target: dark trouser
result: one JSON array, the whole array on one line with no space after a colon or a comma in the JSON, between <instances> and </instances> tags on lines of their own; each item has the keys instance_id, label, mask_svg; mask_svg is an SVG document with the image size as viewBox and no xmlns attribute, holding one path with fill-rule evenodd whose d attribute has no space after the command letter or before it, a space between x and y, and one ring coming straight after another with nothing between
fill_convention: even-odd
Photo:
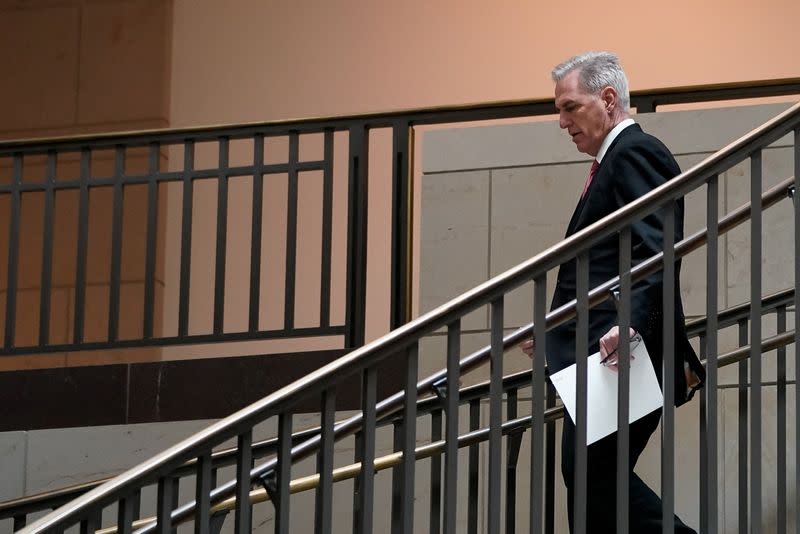
<instances>
[{"instance_id":1,"label":"dark trouser","mask_svg":"<svg viewBox=\"0 0 800 534\"><path fill-rule=\"evenodd\" d=\"M616 433L591 444L587 450L587 503L586 516L587 534L616 533L616 511L617 477L616 468L617 444ZM635 422L630 427L629 470L629 533L662 533L662 507L660 498L632 471L650 437L657 428L661 414L660 409ZM574 493L575 427L570 418L565 417L562 438L562 472L567 489L570 531L573 531ZM675 515L674 521L676 533L695 533Z\"/></svg>"}]
</instances>

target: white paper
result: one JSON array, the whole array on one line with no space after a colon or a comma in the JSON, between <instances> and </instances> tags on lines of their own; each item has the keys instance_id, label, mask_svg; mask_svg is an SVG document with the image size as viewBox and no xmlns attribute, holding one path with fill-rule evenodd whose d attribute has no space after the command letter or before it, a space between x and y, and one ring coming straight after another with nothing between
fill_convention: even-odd
<instances>
[{"instance_id":1,"label":"white paper","mask_svg":"<svg viewBox=\"0 0 800 534\"><path fill-rule=\"evenodd\" d=\"M600 352L589 356L587 364L588 399L587 406L587 443L590 444L617 431L618 371L600 364ZM633 422L663 406L663 395L658 383L651 360L641 336L637 334L631 341L630 394L629 422ZM576 363L550 376L551 380L559 394L573 422L576 418Z\"/></svg>"}]
</instances>

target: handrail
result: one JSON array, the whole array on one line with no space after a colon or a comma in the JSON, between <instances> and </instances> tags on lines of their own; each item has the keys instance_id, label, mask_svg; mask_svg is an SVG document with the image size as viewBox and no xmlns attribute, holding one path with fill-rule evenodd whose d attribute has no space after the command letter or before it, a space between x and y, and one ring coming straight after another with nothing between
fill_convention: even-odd
<instances>
[{"instance_id":1,"label":"handrail","mask_svg":"<svg viewBox=\"0 0 800 534\"><path fill-rule=\"evenodd\" d=\"M5 501L0 503L0 520L12 517L16 515L36 512L60 505L110 480L114 476ZM747 302L719 311L717 317L719 329L736 324L740 320L749 318L751 304ZM794 297L794 289L789 288L764 297L761 304L762 315L774 311L781 306L792 304ZM467 386L459 389L459 402L464 403L485 397L489 390L489 381ZM503 376L503 390L526 387L531 383L531 371L521 371ZM211 454L212 469L235 464L236 447L230 447ZM253 444L252 448L254 457L263 457L275 451L279 438L270 438ZM441 399L433 395L417 401L417 416L426 415L441 406ZM686 330L689 338L700 335L706 331L706 316L686 321ZM322 429L316 426L292 433L292 443L317 435ZM196 460L190 460L174 473L178 476L196 466ZM378 426L390 422L390 418L384 417L377 421ZM340 425L344 421L338 421L335 425ZM509 341L508 345L514 344Z\"/></svg>"},{"instance_id":2,"label":"handrail","mask_svg":"<svg viewBox=\"0 0 800 534\"><path fill-rule=\"evenodd\" d=\"M370 121L390 122L400 118L408 118L413 124L450 122L447 116L470 112L489 111L501 108L516 108L523 115L531 108L551 109L551 113L556 113L553 98L533 99L519 99L426 107L330 116L293 118L277 120L219 124L177 128L164 128L102 133L7 140L0 141L0 152L33 144L68 145L95 143L112 145L123 139L127 141L145 140L155 135L172 137L177 140L185 136L193 136L213 133L217 130L246 130L276 127L302 127L307 131L321 131L328 124ZM693 85L636 90L630 92L631 107L637 108L643 106L654 109L659 105L755 98L800 94L800 77L789 77L751 81Z\"/></svg>"},{"instance_id":3,"label":"handrail","mask_svg":"<svg viewBox=\"0 0 800 534\"><path fill-rule=\"evenodd\" d=\"M794 343L795 330L791 330L765 339L761 343L762 354ZM318 472L290 481L290 495L316 489L319 485L320 476ZM489 440L489 428L480 428L458 436L458 448L464 448ZM724 367L746 359L750 356L750 345L745 345L718 356L718 367ZM525 416L504 422L501 426L501 434L508 435L527 431L531 427L533 416ZM446 447L446 440L439 440L415 448L414 461L425 459L443 453ZM361 471L361 462L356 462L333 470L332 479L334 483L355 478ZM388 454L374 459L374 471L377 472L397 466L402 462L403 451ZM236 507L236 497L231 497L210 508L210 515L227 513ZM544 411L544 423L549 423L565 417L565 410L563 404ZM270 501L270 497L267 491L263 488L250 491L249 499L252 504ZM133 521L133 529L144 527L155 521L155 516ZM96 534L117 534L118 528L113 526L96 531ZM486 381L470 387L488 392L490 382ZM505 378L526 376L530 383L531 372L519 372ZM189 519L186 519L171 526L177 526ZM703 360L704 365L708 362Z\"/></svg>"},{"instance_id":4,"label":"handrail","mask_svg":"<svg viewBox=\"0 0 800 534\"><path fill-rule=\"evenodd\" d=\"M702 185L706 180L747 157L754 150L767 146L800 124L800 104L796 104L776 117L750 132L681 174L633 202L535 256L376 340L326 365L211 426L48 515L27 528L25 532L39 532L75 518L83 507L94 503L101 505L109 503L119 496L134 491L140 479L151 480L174 469L194 455L194 449L212 446L219 441L230 438L270 416L291 408L305 395L318 394L347 376L367 368L404 349L428 332L433 331L572 258L577 250L587 250L594 244L675 199ZM564 306L548 315L547 327L551 328L575 313L575 304ZM236 487L229 482L213 491L213 505ZM314 438L292 450L300 456L312 449L319 438ZM251 469L251 481L274 466L269 464ZM173 512L175 518L190 507L185 506Z\"/></svg>"}]
</instances>

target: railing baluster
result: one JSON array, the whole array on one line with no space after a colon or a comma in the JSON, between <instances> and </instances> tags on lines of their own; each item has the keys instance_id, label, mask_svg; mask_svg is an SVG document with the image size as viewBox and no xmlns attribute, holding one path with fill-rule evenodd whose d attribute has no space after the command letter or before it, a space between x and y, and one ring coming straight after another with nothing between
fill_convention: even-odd
<instances>
[{"instance_id":1,"label":"railing baluster","mask_svg":"<svg viewBox=\"0 0 800 534\"><path fill-rule=\"evenodd\" d=\"M410 233L410 205L409 207L411 185L409 173L411 154L410 138L412 133L409 123L404 120L393 124L392 212L391 216L392 224L392 235L391 278L390 285L392 293L391 299L390 328L394 329L399 327L408 320L410 297L408 293L408 280L410 265L409 237Z\"/></svg>"},{"instance_id":2,"label":"railing baluster","mask_svg":"<svg viewBox=\"0 0 800 534\"><path fill-rule=\"evenodd\" d=\"M738 428L738 506L739 534L747 534L748 530L748 451L749 447L748 442L748 363L746 359L738 362L738 412L737 416ZM748 343L748 319L743 319L738 323L739 346L744 348Z\"/></svg>"},{"instance_id":3,"label":"railing baluster","mask_svg":"<svg viewBox=\"0 0 800 534\"><path fill-rule=\"evenodd\" d=\"M254 138L254 163L252 205L251 240L250 265L249 318L249 332L255 332L259 331L260 304L262 237L263 212L264 144L264 134L256 134Z\"/></svg>"},{"instance_id":4,"label":"railing baluster","mask_svg":"<svg viewBox=\"0 0 800 534\"><path fill-rule=\"evenodd\" d=\"M194 153L195 144L193 140L187 140L184 144L184 155L182 209L182 223L180 261L179 309L178 330L178 337L188 336L190 293L191 261L192 227L193 201L193 181L192 174L194 167Z\"/></svg>"},{"instance_id":5,"label":"railing baluster","mask_svg":"<svg viewBox=\"0 0 800 534\"><path fill-rule=\"evenodd\" d=\"M795 339L794 349L795 360L794 364L795 376L795 444L800 443L800 390L800 349L800 328L797 327L800 310L800 127L794 129L794 194L792 199L794 215L794 289ZM800 492L795 491L794 510L800 510ZM800 447L795 445L795 466L800 466ZM800 488L800 469L795 468L795 488ZM796 520L796 533L800 534L800 520Z\"/></svg>"},{"instance_id":6,"label":"railing baluster","mask_svg":"<svg viewBox=\"0 0 800 534\"><path fill-rule=\"evenodd\" d=\"M130 497L124 497L118 501L117 532L117 534L131 534L132 530L133 514L133 504Z\"/></svg>"},{"instance_id":7,"label":"railing baluster","mask_svg":"<svg viewBox=\"0 0 800 534\"><path fill-rule=\"evenodd\" d=\"M717 368L718 346L718 327L717 318L718 300L717 296L718 274L718 175L709 179L707 187L707 239L706 258L707 262L706 285L706 338L707 379L706 388L707 392L706 419L707 456L706 473L708 488L708 498L706 502L708 518L708 532L712 534L718 531L718 411Z\"/></svg>"},{"instance_id":8,"label":"railing baluster","mask_svg":"<svg viewBox=\"0 0 800 534\"><path fill-rule=\"evenodd\" d=\"M12 166L12 182L13 190L11 196L11 208L9 232L8 267L7 274L6 301L5 334L4 343L7 351L15 346L16 309L18 273L21 200L22 170L23 158L22 154L14 154Z\"/></svg>"},{"instance_id":9,"label":"railing baluster","mask_svg":"<svg viewBox=\"0 0 800 534\"><path fill-rule=\"evenodd\" d=\"M13 516L13 532L20 530L26 526L27 522L27 514L21 514Z\"/></svg>"},{"instance_id":10,"label":"railing baluster","mask_svg":"<svg viewBox=\"0 0 800 534\"><path fill-rule=\"evenodd\" d=\"M761 384L762 380L761 365L761 274L762 220L761 200L762 178L762 157L760 149L751 155L751 259L750 263L751 287L751 314L750 318L751 338L750 364L751 368L750 378L751 406L750 432L751 446L751 463L750 467L751 477L750 491L751 501L751 526L753 534L761 533L762 519L761 505L762 499L761 459L762 452L761 437L761 415L762 405ZM709 353L709 358L716 355Z\"/></svg>"},{"instance_id":11,"label":"railing baluster","mask_svg":"<svg viewBox=\"0 0 800 534\"><path fill-rule=\"evenodd\" d=\"M786 455L787 451L786 412L786 348L783 346L777 349L777 469L777 532L786 532L787 520L786 500L787 494L787 464ZM779 306L777 310L777 334L786 333L786 306Z\"/></svg>"},{"instance_id":12,"label":"railing baluster","mask_svg":"<svg viewBox=\"0 0 800 534\"><path fill-rule=\"evenodd\" d=\"M86 274L88 239L89 211L89 189L91 148L82 148L80 155L80 179L78 221L78 233L76 265L75 294L74 304L75 308L73 340L74 343L82 343L84 336L86 289Z\"/></svg>"},{"instance_id":13,"label":"railing baluster","mask_svg":"<svg viewBox=\"0 0 800 534\"><path fill-rule=\"evenodd\" d=\"M213 330L215 335L223 334L224 328L225 290L225 280L227 245L228 188L229 156L229 138L221 137L218 142L219 148L219 167L217 201L217 217L215 269L214 308Z\"/></svg>"},{"instance_id":14,"label":"railing baluster","mask_svg":"<svg viewBox=\"0 0 800 534\"><path fill-rule=\"evenodd\" d=\"M290 132L289 137L289 161L288 184L287 225L285 283L284 330L291 331L294 327L296 280L297 234L298 212L298 172L297 167L299 156L299 136L297 132Z\"/></svg>"},{"instance_id":15,"label":"railing baluster","mask_svg":"<svg viewBox=\"0 0 800 534\"><path fill-rule=\"evenodd\" d=\"M376 432L377 370L373 367L365 370L362 375L362 409L364 416L360 442L360 454L361 470L358 480L358 490L359 500L357 512L358 518L359 533L369 533L373 532L374 500L374 491Z\"/></svg>"},{"instance_id":16,"label":"railing baluster","mask_svg":"<svg viewBox=\"0 0 800 534\"><path fill-rule=\"evenodd\" d=\"M401 475L402 464L392 467L392 487L391 512L391 533L396 534L400 533L402 529L402 513L401 504L403 496L403 491ZM403 445L403 421L400 417L393 419L392 423L393 431L393 451L402 451Z\"/></svg>"},{"instance_id":17,"label":"railing baluster","mask_svg":"<svg viewBox=\"0 0 800 534\"><path fill-rule=\"evenodd\" d=\"M158 534L170 534L172 530L171 517L171 512L173 508L173 493L174 487L172 477L159 477L157 489L156 517L157 521L157 530Z\"/></svg>"},{"instance_id":18,"label":"railing baluster","mask_svg":"<svg viewBox=\"0 0 800 534\"><path fill-rule=\"evenodd\" d=\"M331 284L332 244L333 210L333 169L334 133L332 129L327 129L324 134L324 159L323 184L322 231L321 276L320 291L320 327L330 326Z\"/></svg>"},{"instance_id":19,"label":"railing baluster","mask_svg":"<svg viewBox=\"0 0 800 534\"><path fill-rule=\"evenodd\" d=\"M700 394L699 416L698 421L699 431L699 472L705 474L708 468L708 446L707 425L708 397L709 391L708 383L707 381ZM699 532L706 532L708 528L708 481L707 476L698 476L699 494ZM701 361L706 359L706 354L707 350L705 334L700 334L699 339L699 345L700 351L699 358Z\"/></svg>"},{"instance_id":20,"label":"railing baluster","mask_svg":"<svg viewBox=\"0 0 800 534\"><path fill-rule=\"evenodd\" d=\"M468 458L469 469L468 476L468 506L467 513L468 517L467 534L478 534L478 512L479 508L478 504L479 490L479 462L480 444L469 445ZM478 430L481 426L481 410L480 399L474 399L469 402L470 431Z\"/></svg>"},{"instance_id":21,"label":"railing baluster","mask_svg":"<svg viewBox=\"0 0 800 534\"><path fill-rule=\"evenodd\" d=\"M54 187L56 164L56 151L50 150L47 154L45 185L45 196L43 230L41 286L39 317L39 345L44 346L49 344L49 339L51 300L53 255L54 224L53 226L55 196Z\"/></svg>"},{"instance_id":22,"label":"railing baluster","mask_svg":"<svg viewBox=\"0 0 800 534\"><path fill-rule=\"evenodd\" d=\"M514 534L516 531L516 494L517 472L517 465L522 437L521 433L510 434L506 438L506 491L505 514L505 527L506 534ZM518 392L516 388L512 388L507 391L506 399L507 403L506 410L506 421L514 420L517 418Z\"/></svg>"},{"instance_id":23,"label":"railing baluster","mask_svg":"<svg viewBox=\"0 0 800 534\"><path fill-rule=\"evenodd\" d=\"M446 445L445 460L444 515L444 534L456 534L457 511L458 452L457 442L459 433L459 411L460 397L459 393L460 371L459 363L461 348L460 344L461 328L460 319L448 325L447 336L447 380L445 404L446 422L445 441Z\"/></svg>"},{"instance_id":24,"label":"railing baluster","mask_svg":"<svg viewBox=\"0 0 800 534\"><path fill-rule=\"evenodd\" d=\"M402 447L403 457L401 467L401 478L402 496L400 506L400 533L405 534L412 534L414 527L415 462L417 408L416 407L417 397L418 365L418 342L414 342L407 350L407 362L404 392L403 419L404 423L402 429Z\"/></svg>"},{"instance_id":25,"label":"railing baluster","mask_svg":"<svg viewBox=\"0 0 800 534\"><path fill-rule=\"evenodd\" d=\"M441 503L442 499L442 460L440 454L436 454L431 457L430 470L430 485L429 534L440 534L441 529L442 511ZM438 409L431 412L431 442L436 442L442 440L442 410Z\"/></svg>"},{"instance_id":26,"label":"railing baluster","mask_svg":"<svg viewBox=\"0 0 800 534\"><path fill-rule=\"evenodd\" d=\"M501 518L501 486L502 472L501 459L502 435L501 431L503 391L502 385L503 369L503 334L504 312L504 298L500 296L491 302L491 333L489 412L489 440L487 530L488 534L500 534Z\"/></svg>"},{"instance_id":27,"label":"railing baluster","mask_svg":"<svg viewBox=\"0 0 800 534\"><path fill-rule=\"evenodd\" d=\"M235 534L242 534L250 533L252 529L252 506L249 497L250 489L251 485L250 480L250 471L252 467L253 460L252 451L252 430L248 430L238 435L237 442L236 482L235 491L236 500L235 519Z\"/></svg>"},{"instance_id":28,"label":"railing baluster","mask_svg":"<svg viewBox=\"0 0 800 534\"><path fill-rule=\"evenodd\" d=\"M155 306L155 289L157 237L158 225L158 183L156 179L159 171L160 145L152 142L149 147L149 157L147 231L145 268L143 338L148 339L153 337Z\"/></svg>"},{"instance_id":29,"label":"railing baluster","mask_svg":"<svg viewBox=\"0 0 800 534\"><path fill-rule=\"evenodd\" d=\"M587 252L580 252L576 259L576 294L577 302L576 315L576 415L574 449L575 453L575 460L573 496L573 516L574 534L585 534L587 527L586 517L587 503L587 430L586 418L587 410L587 383L588 323L589 257Z\"/></svg>"},{"instance_id":30,"label":"railing baluster","mask_svg":"<svg viewBox=\"0 0 800 534\"><path fill-rule=\"evenodd\" d=\"M664 322L663 330L662 377L664 403L661 424L661 441L662 445L661 466L662 533L674 533L674 523L673 519L675 512L674 498L675 492L675 417L674 404L676 395L674 373L676 356L675 345L675 299L676 295L675 256L674 252L676 223L675 216L676 203L670 202L663 209L663 249L664 257L663 280L663 299L662 314Z\"/></svg>"},{"instance_id":31,"label":"railing baluster","mask_svg":"<svg viewBox=\"0 0 800 534\"><path fill-rule=\"evenodd\" d=\"M321 414L321 441L317 459L317 471L320 477L319 485L317 489L315 503L315 534L330 534L332 525L332 513L333 485L332 474L333 470L334 438L333 432L335 420L335 389L327 389L322 393Z\"/></svg>"},{"instance_id":32,"label":"railing baluster","mask_svg":"<svg viewBox=\"0 0 800 534\"><path fill-rule=\"evenodd\" d=\"M556 425L555 421L551 421L546 424L547 428L546 433L546 448L545 477L546 481L545 502L545 532L548 534L553 534L555 530L555 481L556 463L555 459L556 445ZM556 402L556 392L551 382L547 381L547 393L546 408L551 408L555 406Z\"/></svg>"},{"instance_id":33,"label":"railing baluster","mask_svg":"<svg viewBox=\"0 0 800 534\"><path fill-rule=\"evenodd\" d=\"M363 345L365 340L366 300L366 269L368 212L366 203L368 199L368 165L369 137L365 125L359 124L349 128L349 159L347 257L346 296L346 324L345 347L355 348Z\"/></svg>"},{"instance_id":34,"label":"railing baluster","mask_svg":"<svg viewBox=\"0 0 800 534\"><path fill-rule=\"evenodd\" d=\"M196 509L194 530L195 534L209 534L210 530L210 508L211 474L211 457L210 452L197 457L196 472L196 485L195 498L197 505Z\"/></svg>"},{"instance_id":35,"label":"railing baluster","mask_svg":"<svg viewBox=\"0 0 800 534\"><path fill-rule=\"evenodd\" d=\"M278 460L276 468L277 478L277 488L278 502L274 504L276 508L275 519L275 534L288 534L290 530L290 487L291 475L292 417L292 413L281 413L279 417L278 430L279 436Z\"/></svg>"},{"instance_id":36,"label":"railing baluster","mask_svg":"<svg viewBox=\"0 0 800 534\"><path fill-rule=\"evenodd\" d=\"M625 227L620 231L619 240L619 257L620 297L618 307L619 344L618 359L618 377L617 435L616 510L616 531L620 534L626 534L629 530L629 486L630 428L628 423L630 408L630 333L629 329L631 320L631 227Z\"/></svg>"},{"instance_id":37,"label":"railing baluster","mask_svg":"<svg viewBox=\"0 0 800 534\"><path fill-rule=\"evenodd\" d=\"M108 332L108 342L118 341L119 329L120 297L121 274L122 228L124 197L123 178L125 171L125 149L123 145L116 145L115 151L113 198L112 225L112 236L109 297Z\"/></svg>"},{"instance_id":38,"label":"railing baluster","mask_svg":"<svg viewBox=\"0 0 800 534\"><path fill-rule=\"evenodd\" d=\"M538 534L542 533L543 517L543 502L545 478L544 473L544 464L545 430L544 419L546 379L544 369L544 356L546 349L546 330L547 282L545 273L535 278L534 283L533 316L534 328L533 337L535 341L535 353L532 359L531 403L532 421L530 436L531 442L530 499L530 534ZM550 426L548 423L548 434Z\"/></svg>"}]
</instances>

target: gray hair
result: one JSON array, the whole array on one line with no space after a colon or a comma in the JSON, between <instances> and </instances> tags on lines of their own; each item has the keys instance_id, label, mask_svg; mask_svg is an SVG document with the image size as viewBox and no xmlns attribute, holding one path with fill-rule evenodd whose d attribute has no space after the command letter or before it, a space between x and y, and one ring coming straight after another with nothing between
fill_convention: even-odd
<instances>
[{"instance_id":1,"label":"gray hair","mask_svg":"<svg viewBox=\"0 0 800 534\"><path fill-rule=\"evenodd\" d=\"M568 59L555 67L551 74L554 82L558 82L571 72L579 69L579 83L584 90L591 94L599 94L603 88L610 86L617 92L621 109L626 112L630 109L630 98L627 78L616 55L608 52L587 52Z\"/></svg>"}]
</instances>

